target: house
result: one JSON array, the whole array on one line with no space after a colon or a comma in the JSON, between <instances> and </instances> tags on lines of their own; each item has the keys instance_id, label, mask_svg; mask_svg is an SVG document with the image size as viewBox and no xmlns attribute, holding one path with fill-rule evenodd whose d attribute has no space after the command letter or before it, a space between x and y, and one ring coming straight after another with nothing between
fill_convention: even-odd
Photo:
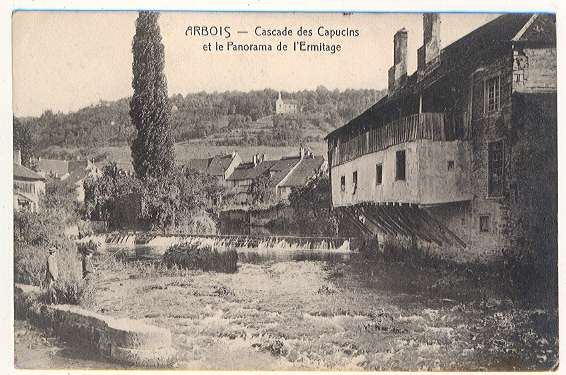
<instances>
[{"instance_id":1,"label":"house","mask_svg":"<svg viewBox=\"0 0 566 375\"><path fill-rule=\"evenodd\" d=\"M281 95L280 91L278 94L278 98L275 103L275 110L276 114L294 114L298 112L298 104L296 100L290 99L283 100L281 96Z\"/></svg>"},{"instance_id":2,"label":"house","mask_svg":"<svg viewBox=\"0 0 566 375\"><path fill-rule=\"evenodd\" d=\"M22 165L21 164L21 154L19 150L15 150L14 154L13 173L14 179L13 202L15 211L26 211L37 212L40 207L40 201L41 195L45 193L45 177Z\"/></svg>"},{"instance_id":3,"label":"house","mask_svg":"<svg viewBox=\"0 0 566 375\"><path fill-rule=\"evenodd\" d=\"M394 62L388 73L388 94L359 116L327 135L332 201L333 209L343 212L357 228L367 236L417 239L456 259L492 260L522 235L530 233L557 240L556 66L556 37L555 16L547 14L507 14L499 17L443 48L440 37L441 15L423 14L423 43L417 52L417 71L407 75L407 30L401 29L394 36Z\"/></svg>"},{"instance_id":4,"label":"house","mask_svg":"<svg viewBox=\"0 0 566 375\"><path fill-rule=\"evenodd\" d=\"M218 155L210 158L200 159L191 159L187 162L187 166L192 169L194 169L206 174L216 177L220 185L228 186L227 179L233 173L235 169L241 162L241 158L238 153L234 152L226 155Z\"/></svg>"},{"instance_id":5,"label":"house","mask_svg":"<svg viewBox=\"0 0 566 375\"><path fill-rule=\"evenodd\" d=\"M84 183L87 178L92 177L96 178L101 176L102 174L101 170L93 163L91 163L85 168L79 168L72 171L65 180L65 183L73 187L78 202L83 203L85 200L85 194Z\"/></svg>"},{"instance_id":6,"label":"house","mask_svg":"<svg viewBox=\"0 0 566 375\"><path fill-rule=\"evenodd\" d=\"M276 194L279 199L283 200L287 200L292 190L299 187L305 186L314 177L327 169L327 164L322 156L316 156L311 153L306 153L297 164L282 181L279 182L276 187Z\"/></svg>"},{"instance_id":7,"label":"house","mask_svg":"<svg viewBox=\"0 0 566 375\"><path fill-rule=\"evenodd\" d=\"M231 184L232 192L240 203L245 203L251 200L248 191L253 182L262 176L269 177L269 185L273 192L274 196L277 201L283 201L287 199L292 188L298 186L302 183L306 185L306 181L320 170L324 163L323 157L316 157L301 147L298 155L284 157L278 160L266 160L264 155L254 155L251 163L241 163L227 179Z\"/></svg>"},{"instance_id":8,"label":"house","mask_svg":"<svg viewBox=\"0 0 566 375\"><path fill-rule=\"evenodd\" d=\"M78 158L74 160L48 159L39 157L37 163L39 171L47 177L64 180L73 172L93 168L94 164L92 160Z\"/></svg>"},{"instance_id":9,"label":"house","mask_svg":"<svg viewBox=\"0 0 566 375\"><path fill-rule=\"evenodd\" d=\"M67 160L51 159L47 159L39 157L38 160L37 166L40 172L46 175L44 176L58 179L63 180L68 177L69 171L69 163Z\"/></svg>"}]
</instances>

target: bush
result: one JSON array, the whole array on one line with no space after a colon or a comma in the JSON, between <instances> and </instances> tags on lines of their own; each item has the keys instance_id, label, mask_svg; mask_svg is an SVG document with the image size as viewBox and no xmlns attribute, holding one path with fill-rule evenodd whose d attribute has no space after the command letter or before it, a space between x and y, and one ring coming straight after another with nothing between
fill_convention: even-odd
<instances>
[{"instance_id":1,"label":"bush","mask_svg":"<svg viewBox=\"0 0 566 375\"><path fill-rule=\"evenodd\" d=\"M44 211L40 213L30 213L24 212L15 214L14 221L14 278L15 282L39 286L43 286L46 274L48 249L55 244L60 248L56 255L59 274L59 279L53 284L58 303L92 305L94 298L94 286L82 280L82 271L81 258L74 243L63 235L63 225L57 218Z\"/></svg>"},{"instance_id":2,"label":"bush","mask_svg":"<svg viewBox=\"0 0 566 375\"><path fill-rule=\"evenodd\" d=\"M14 254L14 281L17 283L29 284L39 286L41 285L45 277L46 267L47 252L44 247L31 245L24 245L19 243L15 243Z\"/></svg>"},{"instance_id":3,"label":"bush","mask_svg":"<svg viewBox=\"0 0 566 375\"><path fill-rule=\"evenodd\" d=\"M93 253L97 253L98 252L101 245L101 243L93 240L92 239L87 242L78 242L77 244L77 248L79 253L83 253L89 251Z\"/></svg>"},{"instance_id":4,"label":"bush","mask_svg":"<svg viewBox=\"0 0 566 375\"><path fill-rule=\"evenodd\" d=\"M202 212L191 217L186 228L187 233L210 234L216 234L217 230L215 221L210 217L210 215L205 212Z\"/></svg>"},{"instance_id":5,"label":"bush","mask_svg":"<svg viewBox=\"0 0 566 375\"><path fill-rule=\"evenodd\" d=\"M212 271L228 273L235 273L237 270L237 265L238 255L236 251L232 249L228 250L217 250L208 245L184 244L171 246L163 256L163 262L168 267L176 266L181 268L190 269L199 269L205 271Z\"/></svg>"}]
</instances>

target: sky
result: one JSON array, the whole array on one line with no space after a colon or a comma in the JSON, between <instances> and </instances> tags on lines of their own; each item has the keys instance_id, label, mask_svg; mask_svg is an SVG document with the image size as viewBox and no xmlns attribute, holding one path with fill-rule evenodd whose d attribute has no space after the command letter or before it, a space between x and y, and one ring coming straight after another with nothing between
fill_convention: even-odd
<instances>
[{"instance_id":1,"label":"sky","mask_svg":"<svg viewBox=\"0 0 566 375\"><path fill-rule=\"evenodd\" d=\"M387 87L387 72L393 61L393 34L404 26L408 31L408 73L415 71L417 50L422 44L422 15L415 13L400 14L282 13L213 13L165 12L160 15L159 22L165 48L165 69L169 95L232 90L245 91L268 88L286 91L313 89L320 85L333 89L382 89ZM100 102L131 96L132 60L131 46L137 16L136 12L35 12L19 11L12 17L13 45L13 108L15 116L38 116L46 110L65 113ZM202 46L208 43L271 44L275 47L280 40L292 47L293 42L302 40L312 44L324 43L341 45L341 51L334 54L313 52L277 51L266 52L204 51ZM441 14L441 43L444 47L497 16L493 14ZM187 26L230 26L231 36L227 39L222 36L186 36ZM319 37L316 32L321 25L326 29L359 29L358 37ZM259 26L264 29L293 29L293 36L274 37L256 36L255 29ZM296 36L296 32L300 27L313 30L313 37Z\"/></svg>"}]
</instances>

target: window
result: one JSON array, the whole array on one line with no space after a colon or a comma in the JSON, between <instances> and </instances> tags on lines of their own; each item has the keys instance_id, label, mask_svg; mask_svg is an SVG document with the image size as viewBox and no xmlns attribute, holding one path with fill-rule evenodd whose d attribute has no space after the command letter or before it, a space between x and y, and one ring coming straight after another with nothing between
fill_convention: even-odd
<instances>
[{"instance_id":1,"label":"window","mask_svg":"<svg viewBox=\"0 0 566 375\"><path fill-rule=\"evenodd\" d=\"M496 141L488 144L488 195L492 197L497 197L503 195L504 175L504 148L503 141Z\"/></svg>"},{"instance_id":2,"label":"window","mask_svg":"<svg viewBox=\"0 0 566 375\"><path fill-rule=\"evenodd\" d=\"M454 168L454 162L453 160L449 160L447 163L447 169L449 170L453 170Z\"/></svg>"},{"instance_id":3,"label":"window","mask_svg":"<svg viewBox=\"0 0 566 375\"><path fill-rule=\"evenodd\" d=\"M401 150L396 152L396 180L405 180L406 178L406 157L405 150Z\"/></svg>"},{"instance_id":4,"label":"window","mask_svg":"<svg viewBox=\"0 0 566 375\"><path fill-rule=\"evenodd\" d=\"M345 176L341 176L341 181L340 179L341 183L340 188L343 193L345 190L346 184L345 180Z\"/></svg>"},{"instance_id":5,"label":"window","mask_svg":"<svg viewBox=\"0 0 566 375\"><path fill-rule=\"evenodd\" d=\"M485 233L491 232L490 231L490 216L488 215L482 215L481 217L480 215L479 221L480 229L479 227L480 232Z\"/></svg>"},{"instance_id":6,"label":"window","mask_svg":"<svg viewBox=\"0 0 566 375\"><path fill-rule=\"evenodd\" d=\"M353 194L355 194L356 193L358 181L357 177L357 171L354 171L352 176L353 186Z\"/></svg>"},{"instance_id":7,"label":"window","mask_svg":"<svg viewBox=\"0 0 566 375\"><path fill-rule=\"evenodd\" d=\"M376 185L381 185L382 183L382 164L377 164L376 167Z\"/></svg>"},{"instance_id":8,"label":"window","mask_svg":"<svg viewBox=\"0 0 566 375\"><path fill-rule=\"evenodd\" d=\"M500 77L499 76L486 80L484 84L484 112L487 113L497 112L500 108Z\"/></svg>"}]
</instances>

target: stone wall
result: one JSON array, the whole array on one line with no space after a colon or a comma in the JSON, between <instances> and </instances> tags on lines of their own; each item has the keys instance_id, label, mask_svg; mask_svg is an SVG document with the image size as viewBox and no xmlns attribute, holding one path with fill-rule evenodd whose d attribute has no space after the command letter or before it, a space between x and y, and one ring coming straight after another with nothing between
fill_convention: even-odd
<instances>
[{"instance_id":1,"label":"stone wall","mask_svg":"<svg viewBox=\"0 0 566 375\"><path fill-rule=\"evenodd\" d=\"M99 314L71 305L46 305L39 302L41 293L38 287L20 284L16 284L14 292L15 314L17 318L25 318L42 327L50 328L58 336L76 345L80 345L93 352L112 361L122 363L136 367L169 367L175 362L175 353L171 345L171 334L169 330L145 324L143 321L127 319L117 319Z\"/></svg>"}]
</instances>

